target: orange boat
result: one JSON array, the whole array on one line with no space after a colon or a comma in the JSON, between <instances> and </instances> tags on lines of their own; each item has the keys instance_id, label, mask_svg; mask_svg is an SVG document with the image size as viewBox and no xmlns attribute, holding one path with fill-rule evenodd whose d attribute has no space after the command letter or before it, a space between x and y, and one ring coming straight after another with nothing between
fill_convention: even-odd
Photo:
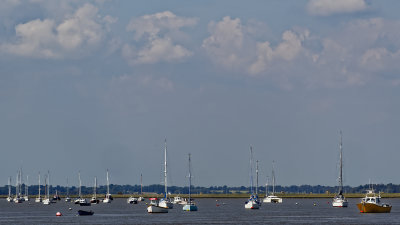
<instances>
[{"instance_id":1,"label":"orange boat","mask_svg":"<svg viewBox=\"0 0 400 225\"><path fill-rule=\"evenodd\" d=\"M357 206L361 213L390 213L392 206L380 202L381 197L380 194L377 197L373 189L370 190L369 189L365 197L366 198L362 198L361 203L358 203Z\"/></svg>"}]
</instances>

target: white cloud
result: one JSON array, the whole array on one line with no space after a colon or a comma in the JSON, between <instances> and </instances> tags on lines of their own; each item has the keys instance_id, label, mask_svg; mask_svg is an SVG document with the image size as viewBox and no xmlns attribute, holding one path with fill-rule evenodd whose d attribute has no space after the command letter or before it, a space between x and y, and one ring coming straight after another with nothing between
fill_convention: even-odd
<instances>
[{"instance_id":1,"label":"white cloud","mask_svg":"<svg viewBox=\"0 0 400 225\"><path fill-rule=\"evenodd\" d=\"M191 18L180 17L169 11L167 11L149 15L145 15L139 18L135 18L131 20L126 29L134 32L134 38L137 42L144 41L144 47L140 48L136 48L135 46L126 44L123 49L123 55L127 61L133 64L151 64L159 62L173 62L180 61L192 55L192 52L182 45L177 43L181 36L185 36L185 34L180 30L185 27L191 27L197 24L197 19Z\"/></svg>"},{"instance_id":2,"label":"white cloud","mask_svg":"<svg viewBox=\"0 0 400 225\"><path fill-rule=\"evenodd\" d=\"M268 66L273 60L280 59L288 61L292 60L299 54L302 49L302 41L304 41L304 38L308 37L309 33L306 29L303 34L297 34L292 31L285 31L282 36L282 41L275 49L275 50L270 47L270 43L268 41L261 43L257 43L257 59L249 68L249 72L252 74L257 74L266 70Z\"/></svg>"},{"instance_id":3,"label":"white cloud","mask_svg":"<svg viewBox=\"0 0 400 225\"><path fill-rule=\"evenodd\" d=\"M240 18L232 19L229 16L225 17L219 23L211 22L209 25L209 31L211 35L203 41L202 47L204 48L210 57L214 60L216 64L221 64L226 67L231 67L240 66L243 62L244 57L241 55L245 52L243 51L245 31L242 26Z\"/></svg>"},{"instance_id":4,"label":"white cloud","mask_svg":"<svg viewBox=\"0 0 400 225\"><path fill-rule=\"evenodd\" d=\"M307 5L307 9L310 14L322 16L326 16L334 14L346 13L350 13L363 11L367 9L367 5L365 1L366 0L310 0Z\"/></svg>"},{"instance_id":5,"label":"white cloud","mask_svg":"<svg viewBox=\"0 0 400 225\"><path fill-rule=\"evenodd\" d=\"M77 10L74 14L69 16L57 25L55 20L49 19L41 20L37 19L16 26L16 40L12 43L7 43L0 46L1 51L17 55L38 58L62 58L72 54L78 55L88 50L94 46L98 46L105 36L106 30L106 26L113 22L111 18L102 19L98 14L98 9L94 6L90 4L86 4Z\"/></svg>"}]
</instances>

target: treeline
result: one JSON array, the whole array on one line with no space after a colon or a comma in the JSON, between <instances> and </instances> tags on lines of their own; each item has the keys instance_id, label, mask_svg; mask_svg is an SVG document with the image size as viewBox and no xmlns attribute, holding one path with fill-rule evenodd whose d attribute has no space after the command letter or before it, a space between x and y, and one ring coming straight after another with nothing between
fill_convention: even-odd
<instances>
[{"instance_id":1,"label":"treeline","mask_svg":"<svg viewBox=\"0 0 400 225\"><path fill-rule=\"evenodd\" d=\"M275 187L275 192L290 193L333 193L337 191L338 187L315 185L301 185L281 186L279 185ZM201 194L226 194L245 193L249 193L249 187L242 186L238 187L230 187L226 186L212 186L208 187L192 186L192 193ZM141 189L140 185L120 185L110 184L110 193L115 194L136 194L140 193ZM400 185L391 183L387 184L377 184L372 187L377 191L388 193L400 193ZM361 185L356 187L344 186L344 193L362 193L369 189L369 185ZM161 194L164 190L164 185L149 185L147 186L143 186L143 193L156 193ZM169 186L167 191L173 194L188 194L188 187ZM67 187L61 186L50 186L50 191L53 195L57 192L61 195L65 195L67 192ZM37 195L38 191L38 185L31 185L28 190L30 195ZM93 194L93 187L82 186L82 193L85 194ZM68 187L68 191L70 195L78 195L78 187ZM0 187L0 195L8 195L8 185ZM106 193L106 186L99 186L97 189L97 193L101 195ZM265 187L258 187L258 193L265 193ZM12 194L15 194L15 186L11 186L11 190ZM25 187L23 184L21 189L24 195L25 193ZM44 194L44 186L41 186L41 193Z\"/></svg>"}]
</instances>

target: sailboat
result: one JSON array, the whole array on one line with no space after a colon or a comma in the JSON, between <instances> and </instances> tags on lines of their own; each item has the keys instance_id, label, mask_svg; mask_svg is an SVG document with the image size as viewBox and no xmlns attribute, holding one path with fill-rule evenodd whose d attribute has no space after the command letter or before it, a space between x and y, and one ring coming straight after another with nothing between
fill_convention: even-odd
<instances>
[{"instance_id":1,"label":"sailboat","mask_svg":"<svg viewBox=\"0 0 400 225\"><path fill-rule=\"evenodd\" d=\"M29 177L27 174L27 178L25 186L25 193L24 197L23 197L25 201L29 201L29 197L28 186L29 188L28 183Z\"/></svg>"},{"instance_id":2,"label":"sailboat","mask_svg":"<svg viewBox=\"0 0 400 225\"><path fill-rule=\"evenodd\" d=\"M80 171L78 171L79 186L78 189L78 197L74 200L74 204L80 204L82 202L83 204L84 200L86 203L86 201L83 197L82 199L81 184L81 180Z\"/></svg>"},{"instance_id":3,"label":"sailboat","mask_svg":"<svg viewBox=\"0 0 400 225\"><path fill-rule=\"evenodd\" d=\"M40 177L40 173L39 171L38 180L38 195L35 200L35 202L39 203L42 202L41 191Z\"/></svg>"},{"instance_id":4,"label":"sailboat","mask_svg":"<svg viewBox=\"0 0 400 225\"><path fill-rule=\"evenodd\" d=\"M8 197L5 199L9 202L12 202L13 200L12 196L11 195L11 177L10 175L8 182Z\"/></svg>"},{"instance_id":5,"label":"sailboat","mask_svg":"<svg viewBox=\"0 0 400 225\"><path fill-rule=\"evenodd\" d=\"M282 203L283 199L279 197L274 195L275 191L275 177L274 166L274 162L273 160L272 167L272 191L271 195L268 195L268 189L266 189L266 196L263 200L264 203Z\"/></svg>"},{"instance_id":6,"label":"sailboat","mask_svg":"<svg viewBox=\"0 0 400 225\"><path fill-rule=\"evenodd\" d=\"M191 165L191 154L189 154L189 176L188 174L189 180L189 194L188 203L183 206L183 210L186 211L197 211L198 209L194 202L192 201L191 196L191 171L190 167L191 169L190 163Z\"/></svg>"},{"instance_id":7,"label":"sailboat","mask_svg":"<svg viewBox=\"0 0 400 225\"><path fill-rule=\"evenodd\" d=\"M90 201L90 203L97 204L101 201L98 199L97 198L97 189L96 191L97 187L97 177L95 177L94 185L93 190L93 195Z\"/></svg>"},{"instance_id":8,"label":"sailboat","mask_svg":"<svg viewBox=\"0 0 400 225\"><path fill-rule=\"evenodd\" d=\"M68 177L67 180L66 195L65 202L71 202L72 199L70 198L69 193L69 188Z\"/></svg>"},{"instance_id":9,"label":"sailboat","mask_svg":"<svg viewBox=\"0 0 400 225\"><path fill-rule=\"evenodd\" d=\"M20 196L22 195L21 192L21 181L22 183L21 179L22 173L20 169L17 173L16 180L16 194L14 200L13 198L14 203L21 203L25 200Z\"/></svg>"},{"instance_id":10,"label":"sailboat","mask_svg":"<svg viewBox=\"0 0 400 225\"><path fill-rule=\"evenodd\" d=\"M253 187L253 167L252 163L253 157L253 151L251 145L250 148L250 190L251 194L247 202L245 202L245 209L259 209L259 205L257 202L255 194L254 196Z\"/></svg>"},{"instance_id":11,"label":"sailboat","mask_svg":"<svg viewBox=\"0 0 400 225\"><path fill-rule=\"evenodd\" d=\"M340 146L339 144L340 152L340 168L338 180L339 184L339 188L338 192L333 199L332 204L333 207L346 207L348 206L348 202L346 198L343 195L343 183L342 179L343 175L342 150L342 133L340 130Z\"/></svg>"},{"instance_id":12,"label":"sailboat","mask_svg":"<svg viewBox=\"0 0 400 225\"><path fill-rule=\"evenodd\" d=\"M49 186L48 182L50 181L48 181L49 179L47 175L45 178L45 197L42 202L44 203L42 204L48 205L52 203L49 196L50 196L49 191Z\"/></svg>"},{"instance_id":13,"label":"sailboat","mask_svg":"<svg viewBox=\"0 0 400 225\"><path fill-rule=\"evenodd\" d=\"M140 198L139 196L138 201L144 201L145 200L142 193L144 192L142 192L143 190L142 177L142 173L140 176L141 189L140 194Z\"/></svg>"},{"instance_id":14,"label":"sailboat","mask_svg":"<svg viewBox=\"0 0 400 225\"><path fill-rule=\"evenodd\" d=\"M164 198L159 201L159 206L162 207L170 209L174 208L173 207L173 203L168 199L167 182L167 143L165 138L164 158L164 182L165 194Z\"/></svg>"},{"instance_id":15,"label":"sailboat","mask_svg":"<svg viewBox=\"0 0 400 225\"><path fill-rule=\"evenodd\" d=\"M106 193L104 200L103 198L103 203L111 203L111 202L113 199L112 195L110 194L109 185L109 173L108 168L106 173L107 179L107 195Z\"/></svg>"}]
</instances>

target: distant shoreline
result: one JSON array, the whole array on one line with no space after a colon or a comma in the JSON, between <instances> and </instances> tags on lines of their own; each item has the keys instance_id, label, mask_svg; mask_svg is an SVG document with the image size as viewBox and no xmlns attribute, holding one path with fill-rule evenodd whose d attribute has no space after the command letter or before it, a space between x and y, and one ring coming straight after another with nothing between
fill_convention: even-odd
<instances>
[{"instance_id":1,"label":"distant shoreline","mask_svg":"<svg viewBox=\"0 0 400 225\"><path fill-rule=\"evenodd\" d=\"M333 198L335 194L334 193L324 194L316 194L312 193L308 194L300 193L299 194L295 193L284 193L286 194L279 193L275 193L276 196L284 198ZM242 193L240 194L192 194L192 198L248 198L249 194ZM381 198L400 198L400 193L381 193ZM365 193L349 193L343 195L347 198L361 198L365 196ZM122 195L115 194L111 195L115 198L129 198L130 196L139 197L139 194L126 194ZM147 193L142 195L145 198L156 197L161 198L164 196L160 194ZM176 196L184 197L184 198L189 196L186 194L172 194L168 196L172 198ZM82 196L85 198L91 198L92 196L91 194ZM102 199L104 196L98 193L97 195L99 199ZM259 194L259 198L264 198L266 194ZM37 197L37 195L29 195L30 198L33 199ZM0 198L7 198L7 195L1 195ZM71 195L70 198L76 198L76 195ZM60 195L61 199L65 197L64 195Z\"/></svg>"}]
</instances>

